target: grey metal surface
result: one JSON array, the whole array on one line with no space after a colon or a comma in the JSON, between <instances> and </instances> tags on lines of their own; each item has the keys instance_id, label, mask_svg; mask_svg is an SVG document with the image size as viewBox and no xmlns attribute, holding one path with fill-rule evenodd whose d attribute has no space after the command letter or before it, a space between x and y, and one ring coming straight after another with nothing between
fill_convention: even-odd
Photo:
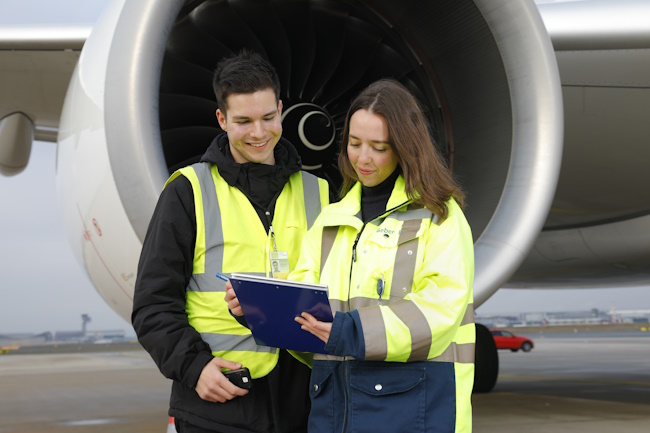
<instances>
[{"instance_id":1,"label":"grey metal surface","mask_svg":"<svg viewBox=\"0 0 650 433\"><path fill-rule=\"evenodd\" d=\"M510 278L525 257L542 225L554 194L561 160L563 127L561 97L557 67L549 38L543 31L544 25L533 3L516 3L522 8L512 15L502 13L504 4L486 1L484 5L478 3L491 26L504 58L504 64L512 97L513 132L512 153L507 179L500 202L489 223L475 244L476 271L474 290L475 305L480 305ZM517 39L511 36L518 33Z\"/></svg>"},{"instance_id":2,"label":"grey metal surface","mask_svg":"<svg viewBox=\"0 0 650 433\"><path fill-rule=\"evenodd\" d=\"M565 148L557 193L545 228L552 229L592 225L650 214L650 171L646 170L650 129L648 114L650 107L650 2L634 0L614 1L590 1L546 4L539 7L554 44L562 85L565 119Z\"/></svg>"},{"instance_id":3,"label":"grey metal surface","mask_svg":"<svg viewBox=\"0 0 650 433\"><path fill-rule=\"evenodd\" d=\"M648 119L650 106L650 2L637 0L609 1L587 1L540 4L539 9L549 30L556 52L562 85L565 124L564 151L558 187L547 221L532 251L513 278L507 283L507 287L609 287L650 285L650 172L647 168L650 148L650 123Z\"/></svg>"},{"instance_id":4,"label":"grey metal surface","mask_svg":"<svg viewBox=\"0 0 650 433\"><path fill-rule=\"evenodd\" d=\"M554 46L556 51L577 50L626 49L649 48L650 34L650 27L647 22L650 15L650 3L646 0L591 0L587 1L559 2L539 3L538 7L544 18L547 30L552 36Z\"/></svg>"},{"instance_id":5,"label":"grey metal surface","mask_svg":"<svg viewBox=\"0 0 650 433\"><path fill-rule=\"evenodd\" d=\"M124 2L109 55L106 83L105 102L105 119L106 137L111 165L119 194L133 228L139 238L143 240L159 194L169 174L162 151L158 115L158 96L161 70L166 38L182 5L182 0L161 2L153 0L144 0L135 2Z\"/></svg>"},{"instance_id":6,"label":"grey metal surface","mask_svg":"<svg viewBox=\"0 0 650 433\"><path fill-rule=\"evenodd\" d=\"M0 96L0 118L14 112L21 112L28 116L35 126L37 131L35 138L48 141L56 141L56 130L58 126L62 107L71 76L80 54L80 50L28 50L11 48L9 49L0 49ZM44 135L39 132L41 128L54 129L54 134Z\"/></svg>"},{"instance_id":7,"label":"grey metal surface","mask_svg":"<svg viewBox=\"0 0 650 433\"><path fill-rule=\"evenodd\" d=\"M415 53L431 80L438 80L437 94L446 123L446 134L453 141L454 169L467 191L471 206L466 210L476 238L475 304L479 305L510 277L531 247L548 211L555 187L561 158L562 114L560 87L553 50L535 5L527 1L456 1L451 5L429 2L426 7L416 2L381 2L376 11L390 22ZM161 4L145 1L125 3L112 41L107 73L105 117L109 155L120 198L136 234L143 239L156 199L168 173L162 151L158 117L158 89L165 42L182 2Z\"/></svg>"},{"instance_id":8,"label":"grey metal surface","mask_svg":"<svg viewBox=\"0 0 650 433\"><path fill-rule=\"evenodd\" d=\"M59 2L43 2L39 0L23 0L19 2L11 1L0 1L0 96L0 118L17 111L24 113L34 123L35 129L34 139L55 142L61 109L71 75L83 46L101 12L102 8L109 0L66 0L64 5Z\"/></svg>"},{"instance_id":9,"label":"grey metal surface","mask_svg":"<svg viewBox=\"0 0 650 433\"><path fill-rule=\"evenodd\" d=\"M564 230L551 230L542 232L529 256L511 280L507 283L505 287L524 288L585 288L602 287L613 288L625 286L637 287L650 285L650 216L646 215L638 218L634 218L603 224Z\"/></svg>"},{"instance_id":10,"label":"grey metal surface","mask_svg":"<svg viewBox=\"0 0 650 433\"><path fill-rule=\"evenodd\" d=\"M26 166L29 160L34 133L34 126L30 119L24 114L19 112L15 112L0 119L0 173L7 175L13 175L22 171Z\"/></svg>"}]
</instances>

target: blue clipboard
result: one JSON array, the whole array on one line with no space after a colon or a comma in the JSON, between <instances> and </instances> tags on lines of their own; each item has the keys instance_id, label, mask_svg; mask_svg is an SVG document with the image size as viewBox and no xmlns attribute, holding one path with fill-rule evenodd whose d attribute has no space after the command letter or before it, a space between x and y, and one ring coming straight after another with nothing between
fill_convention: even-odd
<instances>
[{"instance_id":1,"label":"blue clipboard","mask_svg":"<svg viewBox=\"0 0 650 433\"><path fill-rule=\"evenodd\" d=\"M310 333L301 329L300 324L293 319L303 312L308 312L321 321L332 322L333 317L328 298L327 286L319 284L300 283L281 279L269 278L254 275L233 273L230 279L249 327L257 344L291 350L316 353L325 353L325 343Z\"/></svg>"}]
</instances>

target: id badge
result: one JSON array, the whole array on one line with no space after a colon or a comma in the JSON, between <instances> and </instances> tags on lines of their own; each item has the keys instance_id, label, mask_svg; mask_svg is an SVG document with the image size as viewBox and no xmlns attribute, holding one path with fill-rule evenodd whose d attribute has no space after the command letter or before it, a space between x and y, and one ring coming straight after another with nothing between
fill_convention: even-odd
<instances>
[{"instance_id":1,"label":"id badge","mask_svg":"<svg viewBox=\"0 0 650 433\"><path fill-rule=\"evenodd\" d=\"M270 254L270 261L272 274L274 278L287 279L289 272L289 268L288 253L284 251L272 251Z\"/></svg>"}]
</instances>

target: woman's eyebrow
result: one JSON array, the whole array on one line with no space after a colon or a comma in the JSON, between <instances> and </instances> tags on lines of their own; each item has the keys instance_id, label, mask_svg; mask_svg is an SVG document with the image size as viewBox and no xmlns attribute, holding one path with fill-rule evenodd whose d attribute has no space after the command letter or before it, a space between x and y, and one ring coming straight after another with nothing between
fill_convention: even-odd
<instances>
[{"instance_id":1,"label":"woman's eyebrow","mask_svg":"<svg viewBox=\"0 0 650 433\"><path fill-rule=\"evenodd\" d=\"M387 141L381 140L374 140L370 139L369 142L377 144L384 144L389 145L391 144ZM361 140L360 138L352 134L349 134L349 138L355 139L357 140Z\"/></svg>"}]
</instances>

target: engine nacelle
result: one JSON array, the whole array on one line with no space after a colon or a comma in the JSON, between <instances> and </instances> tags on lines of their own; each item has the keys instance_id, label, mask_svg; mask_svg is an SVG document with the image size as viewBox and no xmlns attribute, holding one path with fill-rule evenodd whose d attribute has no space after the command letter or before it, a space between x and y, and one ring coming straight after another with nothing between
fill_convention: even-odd
<instances>
[{"instance_id":1,"label":"engine nacelle","mask_svg":"<svg viewBox=\"0 0 650 433\"><path fill-rule=\"evenodd\" d=\"M296 145L307 168L336 185L340 179L336 168L337 140L350 100L368 84L382 77L393 77L406 85L419 99L431 122L432 134L466 192L469 205L466 212L475 237L476 275L474 289L476 307L482 303L514 273L532 246L546 219L557 183L562 151L563 117L561 92L554 51L533 1L490 0L418 1L409 0L247 1L113 1L86 42L69 89L60 124L57 181L68 230L74 248L98 291L121 316L129 320L139 251L155 204L166 179L174 169L196 161L219 130L215 115L216 105L211 87L212 70L219 58L246 47L263 53L275 66L281 78L285 135Z\"/></svg>"}]
</instances>

